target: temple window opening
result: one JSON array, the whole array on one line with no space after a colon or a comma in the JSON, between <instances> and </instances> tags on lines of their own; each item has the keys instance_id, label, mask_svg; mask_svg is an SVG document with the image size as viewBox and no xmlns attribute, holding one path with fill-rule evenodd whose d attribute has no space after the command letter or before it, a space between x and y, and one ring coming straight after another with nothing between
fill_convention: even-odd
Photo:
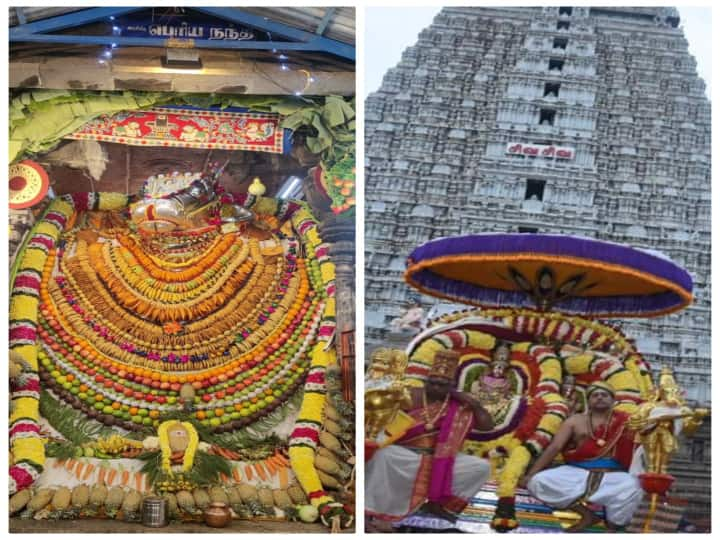
<instances>
[{"instance_id":1,"label":"temple window opening","mask_svg":"<svg viewBox=\"0 0 720 540\"><path fill-rule=\"evenodd\" d=\"M527 179L526 182L525 200L537 200L542 201L543 199L545 186L546 182L543 180L531 179Z\"/></svg>"},{"instance_id":2,"label":"temple window opening","mask_svg":"<svg viewBox=\"0 0 720 540\"><path fill-rule=\"evenodd\" d=\"M548 66L548 70L551 71L562 71L565 63L564 60L553 58L552 57L549 61Z\"/></svg>"}]
</instances>

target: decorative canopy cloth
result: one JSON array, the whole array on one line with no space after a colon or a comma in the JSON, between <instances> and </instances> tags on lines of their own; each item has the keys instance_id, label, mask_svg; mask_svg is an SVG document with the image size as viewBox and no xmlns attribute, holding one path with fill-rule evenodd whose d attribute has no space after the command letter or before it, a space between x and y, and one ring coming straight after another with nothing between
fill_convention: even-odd
<instances>
[{"instance_id":1,"label":"decorative canopy cloth","mask_svg":"<svg viewBox=\"0 0 720 540\"><path fill-rule=\"evenodd\" d=\"M692 302L692 279L686 271L661 254L618 244L573 236L532 234L481 234L433 240L415 249L408 258L405 279L410 285L429 295L484 307L530 307L596 317L639 317L658 316L682 309Z\"/></svg>"},{"instance_id":2,"label":"decorative canopy cloth","mask_svg":"<svg viewBox=\"0 0 720 540\"><path fill-rule=\"evenodd\" d=\"M133 145L256 151L275 153L283 153L288 145L278 114L207 110L165 107L99 116L65 138L80 140L84 139Z\"/></svg>"}]
</instances>

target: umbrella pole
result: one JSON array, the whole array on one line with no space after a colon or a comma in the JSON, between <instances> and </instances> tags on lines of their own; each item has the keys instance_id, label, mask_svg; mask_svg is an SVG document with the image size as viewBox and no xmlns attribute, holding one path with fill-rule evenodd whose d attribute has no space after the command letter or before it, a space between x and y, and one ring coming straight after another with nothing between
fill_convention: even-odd
<instances>
[{"instance_id":1,"label":"umbrella pole","mask_svg":"<svg viewBox=\"0 0 720 540\"><path fill-rule=\"evenodd\" d=\"M650 509L649 507L648 515L643 526L643 533L647 533L651 532L651 524L655 514L657 506L658 496L657 492L650 495L651 496Z\"/></svg>"}]
</instances>

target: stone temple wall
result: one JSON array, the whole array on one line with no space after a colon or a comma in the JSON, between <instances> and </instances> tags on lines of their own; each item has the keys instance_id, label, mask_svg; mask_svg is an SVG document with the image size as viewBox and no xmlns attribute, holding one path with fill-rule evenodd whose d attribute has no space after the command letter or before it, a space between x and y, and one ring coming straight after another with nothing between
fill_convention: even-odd
<instances>
[{"instance_id":1,"label":"stone temple wall","mask_svg":"<svg viewBox=\"0 0 720 540\"><path fill-rule=\"evenodd\" d=\"M710 405L710 105L674 8L554 7L516 8L446 7L385 76L381 88L366 101L366 344L369 351L385 340L389 321L400 314L412 290L402 280L406 255L419 244L438 237L494 231L576 234L661 251L690 272L695 284L693 305L680 313L649 320L618 321L657 371L662 365L672 366L691 403ZM707 489L697 489L692 498L709 509L709 429L683 456L682 469L695 471L683 482L697 486L697 476L705 478ZM423 296L423 304L429 308L435 301Z\"/></svg>"}]
</instances>

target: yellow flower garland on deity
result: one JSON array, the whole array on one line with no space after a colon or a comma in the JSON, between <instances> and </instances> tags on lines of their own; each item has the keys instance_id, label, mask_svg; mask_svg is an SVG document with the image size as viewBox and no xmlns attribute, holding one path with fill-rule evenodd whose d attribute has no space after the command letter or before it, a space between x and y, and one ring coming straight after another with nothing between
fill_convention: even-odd
<instances>
[{"instance_id":1,"label":"yellow flower garland on deity","mask_svg":"<svg viewBox=\"0 0 720 540\"><path fill-rule=\"evenodd\" d=\"M187 422L180 422L173 420L169 420L161 423L158 427L159 447L160 445L162 459L161 460L162 469L168 474L174 476L171 466L171 458L172 452L170 445L168 432L170 427L176 424L181 424L188 434L189 440L188 445L183 456L182 472L188 472L192 467L199 443L199 437L197 432L191 423Z\"/></svg>"},{"instance_id":2,"label":"yellow flower garland on deity","mask_svg":"<svg viewBox=\"0 0 720 540\"><path fill-rule=\"evenodd\" d=\"M527 448L518 442L510 451L510 454L503 468L496 493L498 497L510 497L514 496L518 482L525 472L530 462L532 456Z\"/></svg>"},{"instance_id":3,"label":"yellow flower garland on deity","mask_svg":"<svg viewBox=\"0 0 720 540\"><path fill-rule=\"evenodd\" d=\"M641 397L646 400L651 398L654 387L650 373L641 369L640 364L642 360L639 354L635 353L627 356L624 362L624 366L632 374L640 389Z\"/></svg>"},{"instance_id":4,"label":"yellow flower garland on deity","mask_svg":"<svg viewBox=\"0 0 720 540\"><path fill-rule=\"evenodd\" d=\"M529 449L516 438L516 443L508 448L510 454L500 475L497 491L498 497L510 497L514 496L519 479L525 471L531 459L531 454ZM534 360L538 363L540 371L539 381L551 381L556 384L559 390L562 380L562 366L560 360L554 357L545 357L540 361L536 358L537 354L548 354L547 348L541 346L527 348ZM557 415L554 411L544 413L535 429L535 433L546 433L553 437L565 418ZM534 399L541 399L548 406L555 403L565 402L560 394L553 392L545 392Z\"/></svg>"},{"instance_id":5,"label":"yellow flower garland on deity","mask_svg":"<svg viewBox=\"0 0 720 540\"><path fill-rule=\"evenodd\" d=\"M564 365L569 373L576 375L592 372L596 378L605 381L613 387L618 395L615 410L632 413L637 409L637 404L643 397L643 379L639 370L635 373L619 360L606 354L589 351L581 354L571 356L564 358ZM609 368L605 371L610 371L609 375L596 369L597 362L607 362Z\"/></svg>"},{"instance_id":6,"label":"yellow flower garland on deity","mask_svg":"<svg viewBox=\"0 0 720 540\"><path fill-rule=\"evenodd\" d=\"M408 363L408 367L418 369L426 372L430 369L436 353L449 347L450 343L445 344L433 339L427 339L420 344L411 354ZM490 350L495 347L496 340L494 336L481 332L467 332L468 346L473 348ZM408 375L407 380L408 384L419 387L423 386L425 377L420 375Z\"/></svg>"},{"instance_id":7,"label":"yellow flower garland on deity","mask_svg":"<svg viewBox=\"0 0 720 540\"><path fill-rule=\"evenodd\" d=\"M530 330L536 331L541 319L550 321L543 329L541 336L549 339L561 323L572 325L569 338L565 342L578 341L584 332L590 331L600 335L586 344L591 348L597 348L612 342L622 350L631 350L632 347L625 336L620 332L596 320L583 318L578 316L569 316L559 313L538 312L529 309L517 308L498 308L496 309L470 309L444 315L432 322L436 324L444 324L454 322L467 317L499 318L509 327L515 327L518 321L524 320Z\"/></svg>"}]
</instances>

